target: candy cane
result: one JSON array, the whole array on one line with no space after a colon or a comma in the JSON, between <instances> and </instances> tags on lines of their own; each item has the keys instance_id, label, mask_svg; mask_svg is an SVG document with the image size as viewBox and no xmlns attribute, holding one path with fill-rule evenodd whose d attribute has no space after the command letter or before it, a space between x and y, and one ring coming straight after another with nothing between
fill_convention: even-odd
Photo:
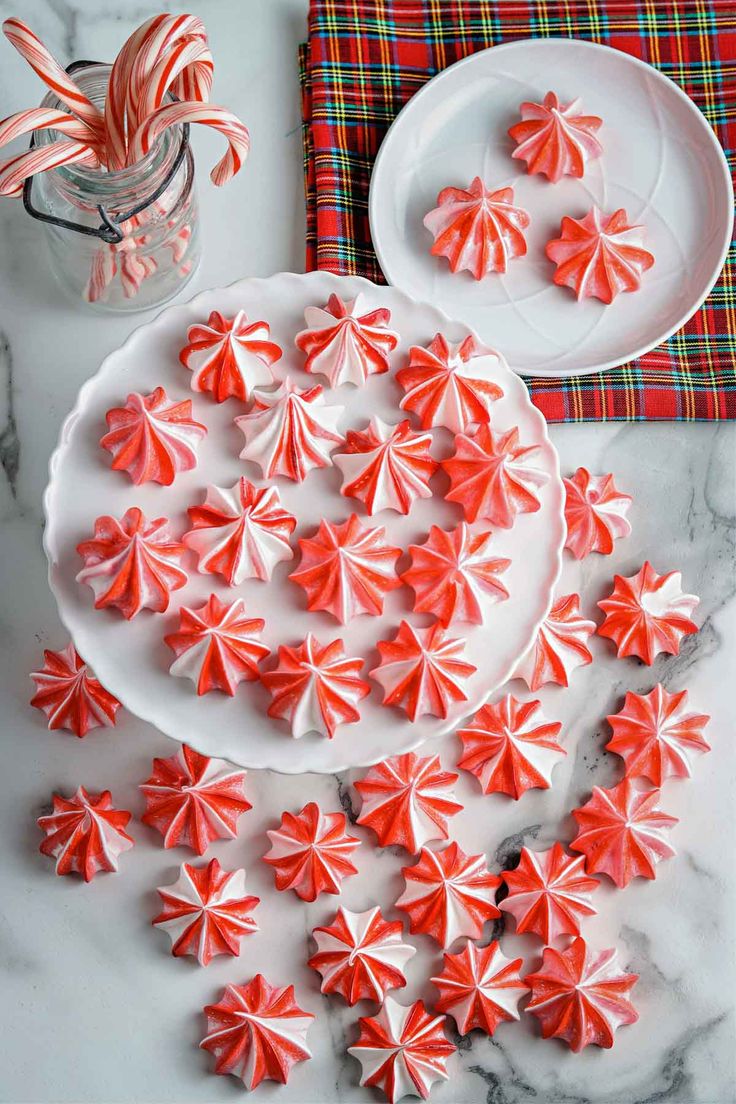
<instances>
[{"instance_id":1,"label":"candy cane","mask_svg":"<svg viewBox=\"0 0 736 1104\"><path fill-rule=\"evenodd\" d=\"M190 102L195 101L208 102L211 90L213 77L213 69L208 70L205 65L195 64L186 67L171 85L171 92L180 100Z\"/></svg>"},{"instance_id":2,"label":"candy cane","mask_svg":"<svg viewBox=\"0 0 736 1104\"><path fill-rule=\"evenodd\" d=\"M228 150L209 175L215 185L222 186L239 171L248 154L250 142L248 129L236 116L222 107L194 102L178 102L162 106L141 124L131 139L128 157L131 164L143 157L164 131L169 127L186 123L195 123L210 126L222 133L228 143Z\"/></svg>"},{"instance_id":3,"label":"candy cane","mask_svg":"<svg viewBox=\"0 0 736 1104\"><path fill-rule=\"evenodd\" d=\"M96 136L85 123L73 115L50 108L32 108L12 115L0 121L0 148L17 138L38 130L53 129L89 146L94 153L99 156Z\"/></svg>"},{"instance_id":4,"label":"candy cane","mask_svg":"<svg viewBox=\"0 0 736 1104\"><path fill-rule=\"evenodd\" d=\"M10 42L37 74L67 107L97 135L98 142L102 140L104 126L102 113L84 94L78 86L68 75L40 40L23 22L16 18L9 18L3 24L3 31Z\"/></svg>"},{"instance_id":5,"label":"candy cane","mask_svg":"<svg viewBox=\"0 0 736 1104\"><path fill-rule=\"evenodd\" d=\"M211 87L214 67L212 55L206 43L201 39L184 39L176 44L164 54L153 68L141 91L138 107L137 115L143 121L161 106L167 91L183 79L187 87L193 88L195 92L191 99L207 101Z\"/></svg>"},{"instance_id":6,"label":"candy cane","mask_svg":"<svg viewBox=\"0 0 736 1104\"><path fill-rule=\"evenodd\" d=\"M88 145L72 140L62 140L48 145L34 148L0 163L0 196L19 197L22 193L25 179L38 173L73 163L86 163L93 167L98 167L97 157Z\"/></svg>"},{"instance_id":7,"label":"candy cane","mask_svg":"<svg viewBox=\"0 0 736 1104\"><path fill-rule=\"evenodd\" d=\"M119 169L125 165L127 149L126 129L134 130L137 124L135 103L140 87L145 81L161 52L179 37L190 35L206 38L206 32L201 20L191 15L171 16L164 13L153 17L136 30L125 43L114 63L110 77L105 107L105 122L110 167Z\"/></svg>"},{"instance_id":8,"label":"candy cane","mask_svg":"<svg viewBox=\"0 0 736 1104\"><path fill-rule=\"evenodd\" d=\"M190 15L167 16L148 32L135 55L130 71L130 78L127 86L126 113L134 130L142 121L140 97L144 86L154 68L165 54L180 42L198 40L207 45L207 34L203 23L198 17Z\"/></svg>"}]
</instances>

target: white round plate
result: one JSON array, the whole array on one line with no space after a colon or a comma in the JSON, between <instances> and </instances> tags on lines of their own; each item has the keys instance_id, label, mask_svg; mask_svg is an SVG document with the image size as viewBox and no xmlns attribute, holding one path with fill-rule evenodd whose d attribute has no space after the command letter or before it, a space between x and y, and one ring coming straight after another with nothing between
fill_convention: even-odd
<instances>
[{"instance_id":1,"label":"white round plate","mask_svg":"<svg viewBox=\"0 0 736 1104\"><path fill-rule=\"evenodd\" d=\"M430 301L474 328L484 340L503 352L511 368L524 375L559 377L606 370L650 351L682 326L700 306L718 277L729 245L733 220L733 192L728 164L713 131L695 105L673 82L645 63L615 49L571 39L536 39L497 46L470 56L440 73L409 101L387 133L376 160L370 188L370 222L374 247L387 280L416 298ZM531 214L527 257L512 260L505 275L492 274L478 282L467 272L452 274L445 259L430 255L432 238L421 222L445 185L466 187L477 174L493 189L512 185L516 203ZM609 307L591 298L578 304L571 290L552 284L553 265L544 254L545 243L558 235L562 216L582 217L594 203L609 213L624 206L632 222L647 225L647 245L656 258L638 293L619 295ZM518 120L521 101L539 101L551 89L565 102L581 97L584 112L602 117L603 157L588 164L583 179L564 178L556 184L525 171L525 162L510 157L515 145L506 132Z\"/></svg>"},{"instance_id":2,"label":"white round plate","mask_svg":"<svg viewBox=\"0 0 736 1104\"><path fill-rule=\"evenodd\" d=\"M173 657L162 637L178 628L178 607L201 605L212 591L226 601L242 595L251 614L266 618L265 642L274 653L263 665L273 665L279 644L298 644L310 630L324 643L342 637L348 654L366 658L365 673L377 663L376 641L391 638L402 617L427 625L432 619L411 614L412 592L404 587L388 595L382 617L363 616L342 627L327 613L307 613L304 591L286 578L298 563L297 537L311 535L322 518L339 522L355 512L370 526L385 526L390 543L402 548L425 539L430 525L455 526L462 518L459 506L444 502L445 475L434 476L434 497L416 502L407 518L388 510L367 518L361 503L340 495L341 473L335 466L311 471L303 485L276 479L284 504L299 520L294 536L295 560L279 564L270 583L251 580L231 589L218 576L197 574L195 556L188 556L189 584L174 593L166 614L143 611L128 623L114 610L94 610L92 591L74 580L82 565L75 546L91 535L98 514L122 515L130 506L139 506L148 518L168 516L177 535L189 528L186 507L201 503L207 483L230 487L243 475L260 484L260 468L237 457L245 441L232 420L246 408L234 398L220 404L189 389L190 375L177 359L189 326L217 309L230 317L242 308L250 319L265 318L285 354L274 368L279 379L288 373L303 387L319 381L301 370L303 355L294 348L294 335L303 327L304 307L324 304L333 291L347 300L362 292L367 311L383 305L391 310L391 327L402 335L391 369L403 364L410 344L425 344L441 329L453 341L470 332L429 305L415 303L398 290L322 273L243 280L225 289L204 292L185 305L167 308L156 320L139 328L81 389L76 406L63 426L45 497L45 546L50 566L50 581L62 618L80 652L104 684L130 710L174 738L247 767L272 768L286 773L331 772L371 763L412 748L429 737L452 729L507 679L549 609L564 540L563 491L556 452L548 438L543 417L530 403L523 383L500 361L497 378L506 395L494 405L494 423L500 430L518 425L522 443L541 445L539 464L551 477L540 493L541 510L519 517L511 530L494 535L494 554L513 560L503 577L511 598L490 608L485 626L460 626L467 641L466 657L479 668L468 684L468 705L455 707L446 721L426 716L412 724L399 709L383 707L378 685L361 704L361 721L338 729L333 741L313 734L294 740L286 723L267 717L268 695L261 683L242 683L233 698L216 691L198 698L192 683L167 673ZM163 385L171 398L193 398L194 416L209 428L195 470L178 474L170 489L149 483L136 488L125 473L111 471L109 454L99 447L107 409L122 404L130 391L148 392ZM392 372L372 377L362 389L345 386L325 394L326 402L345 404L340 430L363 427L373 413L397 423L401 393ZM438 457L450 451L449 434L436 430L433 450Z\"/></svg>"}]
</instances>

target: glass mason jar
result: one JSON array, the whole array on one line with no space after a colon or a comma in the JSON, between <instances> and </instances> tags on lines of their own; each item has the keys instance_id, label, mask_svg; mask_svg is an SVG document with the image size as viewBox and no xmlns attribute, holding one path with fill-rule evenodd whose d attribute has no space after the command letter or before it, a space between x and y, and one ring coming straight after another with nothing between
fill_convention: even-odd
<instances>
[{"instance_id":1,"label":"glass mason jar","mask_svg":"<svg viewBox=\"0 0 736 1104\"><path fill-rule=\"evenodd\" d=\"M201 255L193 159L186 126L168 127L140 162L115 172L74 164L43 172L33 179L33 205L43 216L53 271L67 292L98 308L116 311L141 310L163 303L179 292L195 271ZM91 63L74 68L73 77L91 101L103 107L111 66ZM100 206L114 225L121 216L142 207L138 213L119 223L120 241L112 242L46 220L60 219L96 230L104 226ZM61 137L51 130L36 133L36 143L47 143ZM52 92L44 100L42 106L65 109Z\"/></svg>"}]
</instances>

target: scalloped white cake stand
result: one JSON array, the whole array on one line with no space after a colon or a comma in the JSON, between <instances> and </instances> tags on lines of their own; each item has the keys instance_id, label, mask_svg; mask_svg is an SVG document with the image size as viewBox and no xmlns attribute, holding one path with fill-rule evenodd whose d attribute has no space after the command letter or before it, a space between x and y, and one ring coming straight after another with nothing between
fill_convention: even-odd
<instances>
[{"instance_id":1,"label":"scalloped white cake stand","mask_svg":"<svg viewBox=\"0 0 736 1104\"><path fill-rule=\"evenodd\" d=\"M436 75L402 109L382 142L370 183L371 236L385 278L417 298L428 299L475 329L482 339L503 351L511 368L525 375L559 377L605 370L649 352L682 326L706 298L723 266L733 227L733 191L727 159L705 117L677 85L648 64L619 50L580 40L540 38L503 44L471 55ZM516 204L531 213L527 257L512 260L505 275L495 273L478 282L467 272L452 274L445 259L430 255L432 237L421 221L445 185L466 187L477 174L493 189L513 185ZM623 206L634 223L644 222L655 263L636 294L620 294L610 307L590 298L578 304L571 290L553 285L554 265L544 256L545 243L558 236L562 215L581 218L594 203L610 213ZM524 162L510 157L515 145L506 132L519 118L520 102L539 101L551 89L565 102L581 97L583 113L601 116L602 157L589 163L582 179L565 178L553 185L540 175L527 175Z\"/></svg>"},{"instance_id":2,"label":"scalloped white cake stand","mask_svg":"<svg viewBox=\"0 0 736 1104\"><path fill-rule=\"evenodd\" d=\"M295 741L284 722L267 717L268 695L259 683L242 683L233 698L214 692L198 697L191 682L168 674L173 657L162 638L177 627L179 606L200 606L213 591L226 601L242 595L251 614L266 619L264 639L274 654L280 644L297 644L311 631L323 642L342 637L348 654L366 658L364 674L377 663L376 641L391 638L402 617L426 625L432 618L411 613L412 592L404 586L388 595L382 617L362 616L341 627L329 614L306 612L304 591L285 578L298 562L297 538L311 534L321 519L341 521L355 511L368 524L385 526L389 542L404 549L425 539L431 523L453 528L462 518L460 507L443 501L447 478L441 471L433 478L434 497L416 502L407 518L386 510L368 519L361 503L340 495L341 474L335 466L310 472L302 485L281 478L276 481L286 508L297 516L294 561L279 564L270 583L251 580L231 589L218 576L197 574L195 556L187 555L188 585L174 593L167 613L142 612L128 623L114 610L94 610L92 590L75 582L81 563L75 546L91 534L98 514L120 515L138 505L149 518L167 516L177 536L189 528L186 507L202 502L206 485L232 486L242 474L261 485L260 468L237 457L244 442L232 419L246 408L234 398L222 404L190 391L190 373L177 361L188 327L217 309L230 316L242 308L250 319L265 318L285 354L274 367L278 379L291 374L301 387L325 380L302 372L303 356L293 345L308 304L323 305L333 291L345 299L363 293L367 311L386 306L392 311L391 326L402 337L387 374L371 377L363 388L326 389L326 402L345 404L341 428L362 428L372 414L397 423L403 415L398 406L402 393L393 377L412 344L425 344L440 330L455 341L471 332L429 305L418 303L394 288L379 287L361 279L314 273L242 280L226 288L204 292L185 305L168 308L152 322L140 327L82 388L52 457L45 501L45 539L50 581L62 619L80 652L104 684L129 710L175 739L247 767L269 768L286 773L330 772L373 763L455 728L507 679L550 607L564 540L563 491L557 457L541 414L532 406L523 383L500 360L497 380L505 394L493 407L493 425L502 430L518 425L522 444L538 443L548 482L540 491L541 510L518 517L512 529L494 533L494 554L512 559L503 578L511 597L490 607L483 626L461 626L450 635L466 637L466 656L478 669L468 683L468 703L454 707L446 720L423 716L412 724L401 710L383 707L378 685L362 703L360 722L340 727L332 740L312 734ZM195 470L178 474L170 489L150 483L135 487L125 472L111 471L109 455L99 447L107 409L121 405L130 391L148 392L163 385L171 398L192 397L194 418L209 427ZM434 431L436 456L449 454L451 441L444 431Z\"/></svg>"}]
</instances>

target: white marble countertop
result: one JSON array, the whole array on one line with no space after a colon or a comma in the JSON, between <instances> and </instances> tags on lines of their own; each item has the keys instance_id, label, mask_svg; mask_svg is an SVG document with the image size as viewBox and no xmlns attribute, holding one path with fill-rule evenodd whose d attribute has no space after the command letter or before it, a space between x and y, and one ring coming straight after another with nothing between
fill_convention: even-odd
<instances>
[{"instance_id":1,"label":"white marble countertop","mask_svg":"<svg viewBox=\"0 0 736 1104\"><path fill-rule=\"evenodd\" d=\"M171 881L186 852L162 850L155 834L134 821L135 849L122 860L121 873L84 886L73 878L55 878L49 861L39 855L35 819L54 789L111 787L120 806L142 812L137 783L147 776L152 756L172 753L169 740L129 715L83 740L44 730L42 715L29 708L29 671L39 664L42 649L67 643L48 590L41 542L41 496L57 431L81 383L144 317L95 316L61 298L46 267L40 231L13 202L0 205L0 622L3 776L0 786L0 1101L96 1104L235 1100L240 1088L234 1080L210 1075L210 1057L196 1048L203 1029L200 1011L228 981L243 981L261 968L274 984L295 983L302 1004L318 1016L310 1034L315 1059L296 1068L286 1088L263 1083L260 1099L351 1104L379 1098L358 1086L359 1066L344 1052L367 1005L353 1009L319 994L317 975L305 967L308 932L333 914L337 899L324 897L310 906L274 892L271 873L258 859L266 848L265 829L313 797L327 809L353 809L349 777L250 775L253 810L243 820L240 838L211 848L226 866L246 865L251 890L261 896L260 933L245 941L240 959L219 958L206 970L169 956L166 938L150 929L158 885ZM603 752L606 714L616 710L625 690L647 690L661 677L670 688L688 687L696 707L710 713L712 753L698 761L692 782L666 785L663 806L681 820L671 835L679 857L658 867L657 880L598 892L599 913L586 928L595 946L619 946L623 963L642 976L634 994L640 1022L621 1030L612 1052L590 1048L578 1057L539 1036L533 1017L502 1026L492 1040L477 1034L461 1040L450 1083L435 1087L433 1101L499 1104L641 1104L659 1102L723 1104L734 1100L734 774L732 686L736 648L734 551L735 427L658 425L552 427L565 472L583 464L595 471L610 471L635 497L632 535L611 558L592 557L580 567L567 560L561 591L582 588L584 612L591 615L614 570L630 575L648 557L659 570L682 569L686 589L700 594L700 633L688 639L679 658L659 660L652 669L614 658L606 641L594 640L595 663L577 673L570 691L543 690L546 712L564 721L568 758L557 768L551 790L529 792L518 803L479 795L465 776L458 787L468 807L453 823L453 835L466 850L485 852L497 872L525 841L537 847L572 838L570 809L587 799L592 783L609 784L617 777L617 760ZM306 0L199 0L196 9L208 26L217 63L216 98L240 112L252 128L253 156L243 175L217 194L205 176L219 149L215 136L195 135L205 246L204 264L185 295L248 275L303 269L303 210L295 46L304 35ZM61 57L109 58L132 28L153 10L132 0L87 4L1 0L1 15L21 14ZM360 876L346 882L341 902L354 909L377 902L391 910L406 856L367 844L357 853ZM4 114L39 100L39 82L1 45L0 100ZM427 980L442 958L421 936L401 1000L432 995ZM504 946L525 956L527 970L538 964L537 946L507 935ZM448 767L456 762L457 742L449 738L436 747Z\"/></svg>"}]
</instances>

